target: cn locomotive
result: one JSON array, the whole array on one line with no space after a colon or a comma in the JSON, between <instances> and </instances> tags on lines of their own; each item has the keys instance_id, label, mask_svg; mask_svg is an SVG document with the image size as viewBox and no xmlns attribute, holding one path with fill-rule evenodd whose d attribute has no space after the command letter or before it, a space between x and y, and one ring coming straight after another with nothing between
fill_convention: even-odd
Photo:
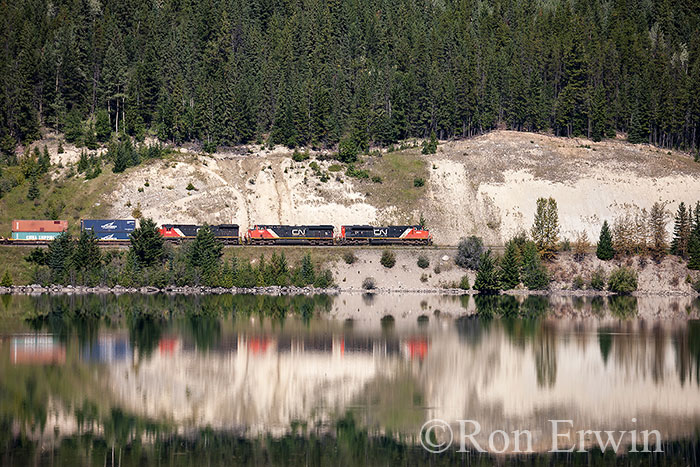
<instances>
[{"instance_id":1,"label":"cn locomotive","mask_svg":"<svg viewBox=\"0 0 700 467\"><path fill-rule=\"evenodd\" d=\"M209 226L214 236L223 243L229 245L307 245L318 246L349 245L432 245L432 236L429 230L419 225L382 226L360 225L341 225L337 237L334 225L303 225L257 224L250 228L242 235L238 224L215 224ZM46 244L68 228L68 221L12 221L12 238L0 239L4 244L23 245ZM136 219L83 219L81 223L81 231L93 231L100 244L113 245L128 244L131 234L136 228ZM167 242L179 243L194 239L202 226L195 224L162 224L159 229L160 234Z\"/></svg>"}]
</instances>

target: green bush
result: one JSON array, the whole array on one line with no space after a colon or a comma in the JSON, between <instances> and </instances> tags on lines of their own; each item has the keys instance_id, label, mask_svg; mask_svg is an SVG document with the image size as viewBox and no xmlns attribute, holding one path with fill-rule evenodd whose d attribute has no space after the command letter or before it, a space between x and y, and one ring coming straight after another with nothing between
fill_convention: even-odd
<instances>
[{"instance_id":1,"label":"green bush","mask_svg":"<svg viewBox=\"0 0 700 467\"><path fill-rule=\"evenodd\" d=\"M421 255L418 258L417 262L417 266L421 268L421 269L425 269L429 267L430 263L428 259L425 256Z\"/></svg>"},{"instance_id":2,"label":"green bush","mask_svg":"<svg viewBox=\"0 0 700 467\"><path fill-rule=\"evenodd\" d=\"M309 159L310 156L308 152L302 152L295 150L292 156L292 160L296 162L301 162L305 160Z\"/></svg>"},{"instance_id":3,"label":"green bush","mask_svg":"<svg viewBox=\"0 0 700 467\"><path fill-rule=\"evenodd\" d=\"M343 256L344 261L348 264L353 264L356 262L357 258L354 253L355 252L350 251L346 252Z\"/></svg>"},{"instance_id":4,"label":"green bush","mask_svg":"<svg viewBox=\"0 0 700 467\"><path fill-rule=\"evenodd\" d=\"M576 290L580 290L584 289L585 285L585 282L582 276L578 275L576 276L575 276L572 282L572 289Z\"/></svg>"},{"instance_id":5,"label":"green bush","mask_svg":"<svg viewBox=\"0 0 700 467\"><path fill-rule=\"evenodd\" d=\"M376 288L376 282L374 278L372 277L368 277L363 280L362 284L362 288L365 290L372 290Z\"/></svg>"},{"instance_id":6,"label":"green bush","mask_svg":"<svg viewBox=\"0 0 700 467\"><path fill-rule=\"evenodd\" d=\"M12 279L9 273L9 271L5 271L1 281L0 282L0 286L5 287L10 287L14 284L13 283Z\"/></svg>"},{"instance_id":7,"label":"green bush","mask_svg":"<svg viewBox=\"0 0 700 467\"><path fill-rule=\"evenodd\" d=\"M425 184L425 179L422 177L416 177L418 178L414 178L414 187L423 187Z\"/></svg>"},{"instance_id":8,"label":"green bush","mask_svg":"<svg viewBox=\"0 0 700 467\"><path fill-rule=\"evenodd\" d=\"M197 190L197 189L191 182L187 184L186 190L188 191Z\"/></svg>"},{"instance_id":9,"label":"green bush","mask_svg":"<svg viewBox=\"0 0 700 467\"><path fill-rule=\"evenodd\" d=\"M608 290L617 294L628 294L637 290L638 283L636 271L626 267L619 267L612 272L608 280Z\"/></svg>"},{"instance_id":10,"label":"green bush","mask_svg":"<svg viewBox=\"0 0 700 467\"><path fill-rule=\"evenodd\" d=\"M483 242L480 237L472 236L464 238L459 241L457 254L455 258L455 263L459 266L463 268L475 270L479 268L479 262L484 251Z\"/></svg>"},{"instance_id":11,"label":"green bush","mask_svg":"<svg viewBox=\"0 0 700 467\"><path fill-rule=\"evenodd\" d=\"M382 255L380 261L380 262L384 267L389 268L393 268L396 262L395 255L392 251L386 250L382 253Z\"/></svg>"},{"instance_id":12,"label":"green bush","mask_svg":"<svg viewBox=\"0 0 700 467\"><path fill-rule=\"evenodd\" d=\"M375 183L379 183L380 185L383 181L381 176L375 175L371 177L371 180Z\"/></svg>"},{"instance_id":13,"label":"green bush","mask_svg":"<svg viewBox=\"0 0 700 467\"><path fill-rule=\"evenodd\" d=\"M605 273L603 269L599 267L599 268L594 271L591 276L589 283L590 288L594 290L601 291L605 289L605 285L607 280Z\"/></svg>"},{"instance_id":14,"label":"green bush","mask_svg":"<svg viewBox=\"0 0 700 467\"><path fill-rule=\"evenodd\" d=\"M466 275L464 275L461 279L459 284L459 288L465 290L469 290L471 287L468 276Z\"/></svg>"},{"instance_id":15,"label":"green bush","mask_svg":"<svg viewBox=\"0 0 700 467\"><path fill-rule=\"evenodd\" d=\"M360 169L356 169L353 164L349 164L345 174L349 177L351 177L361 179L368 179L369 177L369 172L366 170Z\"/></svg>"}]
</instances>

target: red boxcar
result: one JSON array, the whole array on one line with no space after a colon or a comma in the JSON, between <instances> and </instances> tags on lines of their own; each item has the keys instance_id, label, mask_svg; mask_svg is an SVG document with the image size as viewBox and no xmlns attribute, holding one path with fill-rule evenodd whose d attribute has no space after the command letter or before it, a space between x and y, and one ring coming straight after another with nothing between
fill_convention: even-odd
<instances>
[{"instance_id":1,"label":"red boxcar","mask_svg":"<svg viewBox=\"0 0 700 467\"><path fill-rule=\"evenodd\" d=\"M62 220L14 220L12 223L12 232L61 232L68 229L68 221Z\"/></svg>"}]
</instances>

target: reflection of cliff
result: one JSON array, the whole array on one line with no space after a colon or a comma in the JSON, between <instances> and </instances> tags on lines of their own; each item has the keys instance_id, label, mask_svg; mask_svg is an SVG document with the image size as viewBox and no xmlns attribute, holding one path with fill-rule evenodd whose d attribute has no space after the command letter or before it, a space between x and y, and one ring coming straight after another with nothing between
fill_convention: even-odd
<instances>
[{"instance_id":1,"label":"reflection of cliff","mask_svg":"<svg viewBox=\"0 0 700 467\"><path fill-rule=\"evenodd\" d=\"M440 418L447 420L470 419L480 421L483 431L526 429L532 430L536 446L538 441L544 446L551 442L548 419L572 419L575 429L611 430L658 429L664 436L692 434L700 422L700 388L695 378L697 367L693 368L692 352L679 351L695 342L685 334L686 325L682 322L675 330L666 328L662 323L651 324L641 321L604 323L599 330L596 322L556 321L540 322L529 335L513 329L506 320L487 322L469 320L461 322L460 335L447 335L435 340L422 365L414 367L414 373L424 389L426 406L430 408L425 419Z\"/></svg>"},{"instance_id":2,"label":"reflection of cliff","mask_svg":"<svg viewBox=\"0 0 700 467\"><path fill-rule=\"evenodd\" d=\"M136 367L125 361L110 367L111 382L116 398L126 409L147 417L172 420L184 426L210 427L222 429L242 429L251 433L288 431L292 422L298 420L309 424L328 423L331 415L345 410L346 405L370 381L380 374L394 371L392 362L386 358L387 350L386 345L378 342L371 347L353 351L357 343L347 345L339 338L320 340L292 340L283 338L246 336L240 335L230 351L201 352L167 344L167 352L157 352Z\"/></svg>"}]
</instances>

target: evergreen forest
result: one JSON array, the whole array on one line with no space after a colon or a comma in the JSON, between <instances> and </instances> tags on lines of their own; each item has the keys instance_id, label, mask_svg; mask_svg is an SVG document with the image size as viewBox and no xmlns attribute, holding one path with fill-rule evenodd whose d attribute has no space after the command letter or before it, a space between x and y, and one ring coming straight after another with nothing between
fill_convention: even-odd
<instances>
[{"instance_id":1,"label":"evergreen forest","mask_svg":"<svg viewBox=\"0 0 700 467\"><path fill-rule=\"evenodd\" d=\"M583 136L598 140L624 133L630 142L646 142L666 148L696 150L700 143L700 3L696 0L114 0L5 0L0 3L0 76L0 145L5 158L11 157L16 145L38 139L41 126L63 132L69 141L87 131L103 140L114 132L140 138L149 133L164 141L198 143L204 145L233 145L250 142L296 146L333 147L340 142L363 151L372 144L387 145L408 137L467 137L497 128L548 132L564 136Z\"/></svg>"}]
</instances>

